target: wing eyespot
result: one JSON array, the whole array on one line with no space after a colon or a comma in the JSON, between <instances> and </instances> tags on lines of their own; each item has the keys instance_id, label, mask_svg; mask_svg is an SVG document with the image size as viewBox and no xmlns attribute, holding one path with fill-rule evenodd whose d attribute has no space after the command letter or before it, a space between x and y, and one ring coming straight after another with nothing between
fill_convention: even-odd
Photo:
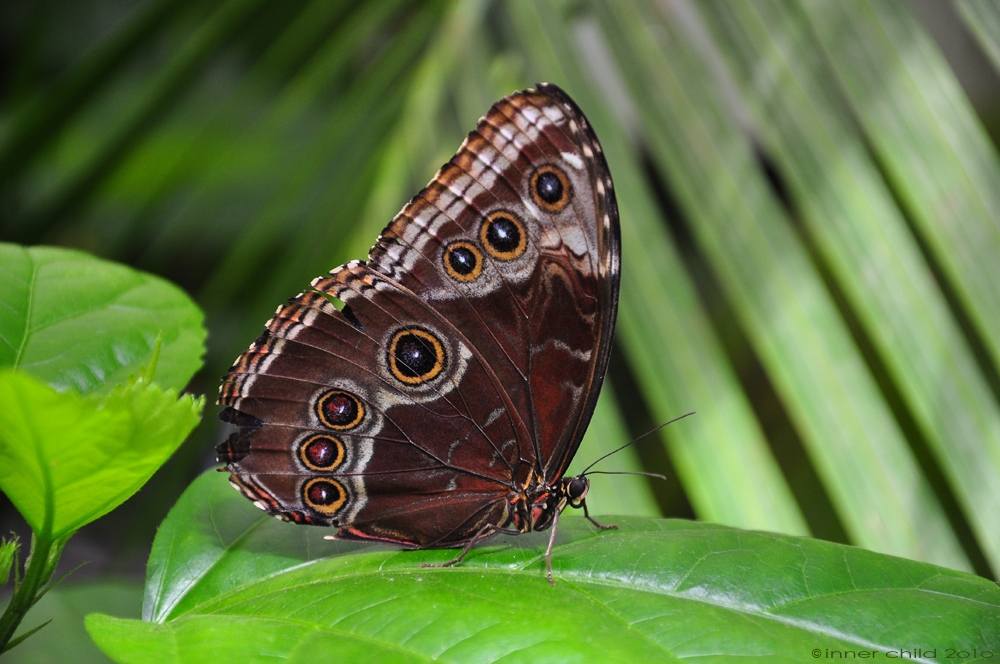
<instances>
[{"instance_id":1,"label":"wing eyespot","mask_svg":"<svg viewBox=\"0 0 1000 664\"><path fill-rule=\"evenodd\" d=\"M330 429L342 431L352 429L359 425L365 417L365 408L361 401L354 395L343 390L335 389L324 393L316 403L315 412L321 423Z\"/></svg>"},{"instance_id":2,"label":"wing eyespot","mask_svg":"<svg viewBox=\"0 0 1000 664\"><path fill-rule=\"evenodd\" d=\"M329 478L312 478L304 484L301 492L303 501L308 507L325 516L334 516L343 508L347 501L348 494L345 488L337 481Z\"/></svg>"},{"instance_id":3,"label":"wing eyespot","mask_svg":"<svg viewBox=\"0 0 1000 664\"><path fill-rule=\"evenodd\" d=\"M454 279L461 282L471 282L478 278L482 272L483 260L481 252L472 243L464 241L456 241L447 246L443 255L443 262L447 274Z\"/></svg>"},{"instance_id":4,"label":"wing eyespot","mask_svg":"<svg viewBox=\"0 0 1000 664\"><path fill-rule=\"evenodd\" d=\"M480 228L480 239L487 252L494 258L504 261L515 260L525 253L527 245L527 234L524 226L518 218L508 211L499 210L489 214Z\"/></svg>"},{"instance_id":5,"label":"wing eyespot","mask_svg":"<svg viewBox=\"0 0 1000 664\"><path fill-rule=\"evenodd\" d=\"M550 213L556 213L565 208L571 197L571 188L568 178L562 170L553 165L544 165L535 170L530 179L530 190L535 203Z\"/></svg>"},{"instance_id":6,"label":"wing eyespot","mask_svg":"<svg viewBox=\"0 0 1000 664\"><path fill-rule=\"evenodd\" d=\"M306 468L316 471L329 472L336 470L343 462L346 455L344 443L336 437L324 434L317 434L308 437L299 445L298 454L300 460Z\"/></svg>"},{"instance_id":7,"label":"wing eyespot","mask_svg":"<svg viewBox=\"0 0 1000 664\"><path fill-rule=\"evenodd\" d=\"M394 334L389 344L387 355L387 363L390 371L394 378L408 385L418 385L436 378L443 371L446 361L446 355L443 344L436 336L426 330L418 328L403 328Z\"/></svg>"}]
</instances>

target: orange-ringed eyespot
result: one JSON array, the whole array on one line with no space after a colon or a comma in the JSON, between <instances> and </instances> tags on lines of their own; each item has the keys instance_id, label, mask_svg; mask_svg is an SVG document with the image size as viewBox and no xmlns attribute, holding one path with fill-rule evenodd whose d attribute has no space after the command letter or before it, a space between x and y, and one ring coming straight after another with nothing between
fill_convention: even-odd
<instances>
[{"instance_id":1,"label":"orange-ringed eyespot","mask_svg":"<svg viewBox=\"0 0 1000 664\"><path fill-rule=\"evenodd\" d=\"M444 266L450 277L462 282L469 282L478 278L482 271L482 257L478 249L471 243L464 241L457 241L450 244L445 250L443 258Z\"/></svg>"},{"instance_id":2,"label":"orange-ringed eyespot","mask_svg":"<svg viewBox=\"0 0 1000 664\"><path fill-rule=\"evenodd\" d=\"M480 240L492 257L505 261L514 260L523 254L527 245L527 237L523 224L512 214L506 211L501 210L491 213L485 220L480 230Z\"/></svg>"},{"instance_id":3,"label":"orange-ringed eyespot","mask_svg":"<svg viewBox=\"0 0 1000 664\"><path fill-rule=\"evenodd\" d=\"M363 420L365 413L365 408L359 399L352 394L342 390L331 390L323 395L318 401L316 409L317 416L324 425L335 430L347 430L355 427Z\"/></svg>"},{"instance_id":4,"label":"orange-ringed eyespot","mask_svg":"<svg viewBox=\"0 0 1000 664\"><path fill-rule=\"evenodd\" d=\"M305 504L312 509L325 515L331 516L337 513L343 506L347 499L347 492L339 482L328 478L314 478L305 483L302 490L302 497Z\"/></svg>"},{"instance_id":5,"label":"orange-ringed eyespot","mask_svg":"<svg viewBox=\"0 0 1000 664\"><path fill-rule=\"evenodd\" d=\"M313 470L330 472L342 465L345 455L344 443L336 437L322 434L317 434L306 438L299 447L299 458L306 467Z\"/></svg>"},{"instance_id":6,"label":"orange-ringed eyespot","mask_svg":"<svg viewBox=\"0 0 1000 664\"><path fill-rule=\"evenodd\" d=\"M530 186L532 195L536 203L549 212L557 212L563 209L570 199L570 184L564 172L552 165L546 165L537 169L531 177Z\"/></svg>"},{"instance_id":7,"label":"orange-ringed eyespot","mask_svg":"<svg viewBox=\"0 0 1000 664\"><path fill-rule=\"evenodd\" d=\"M444 368L445 358L444 348L440 341L428 331L417 328L408 328L397 331L393 336L388 349L387 359L391 373L397 379L407 384L414 385L428 381L439 375Z\"/></svg>"}]
</instances>

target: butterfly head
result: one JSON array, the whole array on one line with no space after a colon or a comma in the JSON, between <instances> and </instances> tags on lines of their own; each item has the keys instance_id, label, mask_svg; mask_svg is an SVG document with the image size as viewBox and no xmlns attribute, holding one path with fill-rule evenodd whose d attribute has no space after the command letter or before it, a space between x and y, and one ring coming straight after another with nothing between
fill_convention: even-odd
<instances>
[{"instance_id":1,"label":"butterfly head","mask_svg":"<svg viewBox=\"0 0 1000 664\"><path fill-rule=\"evenodd\" d=\"M568 502L572 507L579 508L582 506L590 488L590 480L586 477L581 475L575 477L567 478L563 478L560 483L560 492L564 494Z\"/></svg>"},{"instance_id":2,"label":"butterfly head","mask_svg":"<svg viewBox=\"0 0 1000 664\"><path fill-rule=\"evenodd\" d=\"M577 508L582 507L590 487L590 480L585 475L561 479L554 485L547 485L541 482L535 483L528 487L527 493L521 495L513 517L514 524L523 532L547 530L552 524L556 514L562 511L568 505Z\"/></svg>"}]
</instances>

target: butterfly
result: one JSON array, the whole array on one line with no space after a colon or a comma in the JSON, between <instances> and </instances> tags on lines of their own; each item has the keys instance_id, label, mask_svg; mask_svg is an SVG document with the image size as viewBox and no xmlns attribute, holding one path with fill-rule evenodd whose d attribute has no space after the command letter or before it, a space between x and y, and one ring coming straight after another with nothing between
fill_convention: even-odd
<instances>
[{"instance_id":1,"label":"butterfly","mask_svg":"<svg viewBox=\"0 0 1000 664\"><path fill-rule=\"evenodd\" d=\"M459 562L472 546L495 535L552 530L545 558L552 584L551 552L559 516L567 505L580 509L599 528L587 509L588 477L565 475L594 411L608 363L615 327L620 277L620 227L612 179L598 139L576 103L556 85L544 83L501 99L487 112L456 153L386 227L367 258L342 264L277 310L264 331L231 367L220 388L221 419L237 428L216 450L232 484L258 507L285 521L338 528L330 538L387 542L413 549L465 547L448 565Z\"/></svg>"}]
</instances>

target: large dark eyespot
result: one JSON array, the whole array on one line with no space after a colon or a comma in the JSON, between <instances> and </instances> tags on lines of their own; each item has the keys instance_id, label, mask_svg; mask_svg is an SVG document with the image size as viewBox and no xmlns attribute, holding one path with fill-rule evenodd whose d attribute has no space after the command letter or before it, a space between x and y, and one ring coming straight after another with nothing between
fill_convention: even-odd
<instances>
[{"instance_id":1,"label":"large dark eyespot","mask_svg":"<svg viewBox=\"0 0 1000 664\"><path fill-rule=\"evenodd\" d=\"M342 485L337 481L326 478L314 478L305 483L302 490L302 497L305 504L312 509L325 515L331 516L337 513L346 503L348 494Z\"/></svg>"},{"instance_id":2,"label":"large dark eyespot","mask_svg":"<svg viewBox=\"0 0 1000 664\"><path fill-rule=\"evenodd\" d=\"M394 377L407 384L416 385L432 379L439 375L444 368L445 356L443 345L433 334L418 328L402 329L395 333L390 343L387 356L389 368Z\"/></svg>"},{"instance_id":3,"label":"large dark eyespot","mask_svg":"<svg viewBox=\"0 0 1000 664\"><path fill-rule=\"evenodd\" d=\"M570 186L566 175L559 169L551 165L546 165L537 169L532 176L530 182L531 193L536 203L549 212L557 212L563 209L570 200Z\"/></svg>"},{"instance_id":4,"label":"large dark eyespot","mask_svg":"<svg viewBox=\"0 0 1000 664\"><path fill-rule=\"evenodd\" d=\"M364 407L360 400L352 394L342 390L331 390L323 395L317 403L316 410L317 416L324 425L334 430L347 430L355 427L363 420L365 413Z\"/></svg>"},{"instance_id":5,"label":"large dark eyespot","mask_svg":"<svg viewBox=\"0 0 1000 664\"><path fill-rule=\"evenodd\" d=\"M480 230L480 240L490 255L497 259L507 261L516 259L524 253L527 245L527 239L524 227L521 223L513 214L502 210L491 213L484 222Z\"/></svg>"},{"instance_id":6,"label":"large dark eyespot","mask_svg":"<svg viewBox=\"0 0 1000 664\"><path fill-rule=\"evenodd\" d=\"M308 437L299 447L299 458L306 467L313 470L330 472L342 465L345 455L344 443L336 437L322 434L318 434Z\"/></svg>"},{"instance_id":7,"label":"large dark eyespot","mask_svg":"<svg viewBox=\"0 0 1000 664\"><path fill-rule=\"evenodd\" d=\"M482 257L478 249L469 242L457 241L449 244L444 253L444 265L447 272L454 279L464 282L469 282L478 278L482 270Z\"/></svg>"}]
</instances>

